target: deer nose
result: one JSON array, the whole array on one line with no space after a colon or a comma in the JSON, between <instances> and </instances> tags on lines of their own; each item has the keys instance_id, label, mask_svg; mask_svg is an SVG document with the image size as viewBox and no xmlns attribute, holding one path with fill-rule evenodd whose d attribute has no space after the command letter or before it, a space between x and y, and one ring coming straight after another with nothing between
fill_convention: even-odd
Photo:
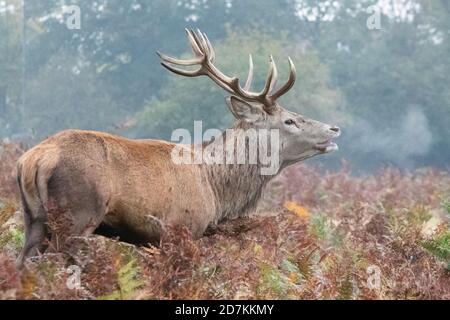
<instances>
[{"instance_id":1,"label":"deer nose","mask_svg":"<svg viewBox=\"0 0 450 320\"><path fill-rule=\"evenodd\" d=\"M338 133L340 132L340 128L336 126L334 126L330 128L330 130L335 132Z\"/></svg>"}]
</instances>

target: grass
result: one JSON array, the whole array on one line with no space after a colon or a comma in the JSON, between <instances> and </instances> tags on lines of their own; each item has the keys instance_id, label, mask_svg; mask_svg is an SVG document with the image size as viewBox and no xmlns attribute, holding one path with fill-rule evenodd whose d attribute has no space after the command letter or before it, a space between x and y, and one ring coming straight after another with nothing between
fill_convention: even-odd
<instances>
[{"instance_id":1,"label":"grass","mask_svg":"<svg viewBox=\"0 0 450 320\"><path fill-rule=\"evenodd\" d=\"M376 173L362 177L354 177L344 165L341 171L329 172L304 164L289 168L269 186L266 192L271 194L262 200L259 214L250 218L231 221L214 233L195 241L185 228L170 228L158 247L136 247L101 237L69 238L62 252L45 254L29 261L22 271L15 269L14 262L23 243L23 227L16 195L12 174L16 148L9 147L8 161L0 161L7 172L0 173L0 250L0 299L446 299L450 299L450 231L448 223L450 216L450 173L431 169L404 171L393 168L386 168ZM80 269L81 288L69 289L67 283L71 274L66 270L75 264Z\"/></svg>"}]
</instances>

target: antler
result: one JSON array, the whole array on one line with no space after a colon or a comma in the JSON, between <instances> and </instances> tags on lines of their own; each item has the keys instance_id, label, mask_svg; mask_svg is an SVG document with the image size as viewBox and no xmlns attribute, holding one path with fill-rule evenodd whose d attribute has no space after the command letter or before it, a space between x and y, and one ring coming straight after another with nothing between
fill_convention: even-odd
<instances>
[{"instance_id":1,"label":"antler","mask_svg":"<svg viewBox=\"0 0 450 320\"><path fill-rule=\"evenodd\" d=\"M159 52L156 52L162 60L161 64L169 70L179 75L190 77L207 76L212 79L215 83L228 92L241 98L248 101L262 103L265 111L271 114L276 106L276 100L291 89L295 81L296 71L292 60L288 58L290 69L289 79L282 87L273 93L272 92L275 86L277 79L277 69L272 56L270 56L269 63L269 72L263 89L259 92L254 92L250 91L253 79L253 63L251 55L249 55L249 72L244 87L242 88L237 77L231 77L227 76L214 66L215 54L214 50L207 36L198 29L196 33L192 30L185 29L195 57L191 59L185 59L185 60L173 58ZM200 65L197 70L185 70L174 67L171 65L188 66Z\"/></svg>"}]
</instances>

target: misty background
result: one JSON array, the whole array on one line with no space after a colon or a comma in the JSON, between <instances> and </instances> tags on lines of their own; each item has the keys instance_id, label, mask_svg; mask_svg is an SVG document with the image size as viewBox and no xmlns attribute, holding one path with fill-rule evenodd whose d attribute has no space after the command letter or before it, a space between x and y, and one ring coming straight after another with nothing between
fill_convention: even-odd
<instances>
[{"instance_id":1,"label":"misty background","mask_svg":"<svg viewBox=\"0 0 450 320\"><path fill-rule=\"evenodd\" d=\"M0 140L35 144L45 137L67 128L100 130L135 138L169 138L175 128L192 129L194 120L203 120L203 128L227 128L234 121L224 102L226 94L206 78L183 78L166 71L155 54L156 50L178 57L191 55L184 31L185 27L198 28L207 33L216 50L218 66L227 74L245 79L248 69L248 53L252 54L255 65L255 90L262 88L267 72L269 54L273 54L278 66L280 82L288 77L287 56L291 57L297 67L297 82L291 91L281 99L281 104L287 108L318 120L341 126L343 134L338 141L340 152L310 160L331 167L338 165L340 159L348 159L355 170L371 170L387 165L409 168L432 166L449 169L450 151L450 2L445 0L325 0L152 0L65 0L0 0ZM80 29L70 29L66 21L72 14L66 10L72 5L80 7Z\"/></svg>"}]
</instances>

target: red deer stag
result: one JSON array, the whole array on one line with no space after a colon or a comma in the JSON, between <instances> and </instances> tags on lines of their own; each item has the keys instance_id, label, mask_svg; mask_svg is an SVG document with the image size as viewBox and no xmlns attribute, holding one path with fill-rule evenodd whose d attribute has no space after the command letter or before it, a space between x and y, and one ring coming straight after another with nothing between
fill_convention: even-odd
<instances>
[{"instance_id":1,"label":"red deer stag","mask_svg":"<svg viewBox=\"0 0 450 320\"><path fill-rule=\"evenodd\" d=\"M159 140L132 140L101 132L77 130L67 130L50 137L24 154L18 161L18 180L23 206L26 234L25 245L18 260L20 265L27 258L45 250L46 246L55 236L48 228L55 214L49 214L55 207L71 220L69 234L74 235L88 235L95 232L119 236L121 240L133 243L157 242L167 224L185 225L195 237L200 237L208 227L228 219L245 215L253 208L260 197L262 188L274 175L263 175L260 171L261 163L222 164L212 163L177 164L173 161L172 152L175 147L194 154L187 146ZM290 90L295 83L295 66L289 57L290 74L286 83L276 90L277 71L274 61L270 56L269 72L263 89L259 92L250 91L253 75L253 65L250 55L250 69L245 85L241 86L238 78L225 75L214 65L215 53L206 35L199 31L185 30L196 57L186 60L176 59L159 53L163 66L176 74L189 77L206 76L231 95L226 102L236 120L232 128L245 135L246 130L253 129L277 130L279 137L279 165L275 173L287 166L310 157L336 150L337 146L331 141L340 134L339 128L310 119L285 109L277 103L278 98ZM221 137L202 144L202 149L227 140L228 129ZM199 66L198 70L185 70L172 66Z\"/></svg>"}]
</instances>

